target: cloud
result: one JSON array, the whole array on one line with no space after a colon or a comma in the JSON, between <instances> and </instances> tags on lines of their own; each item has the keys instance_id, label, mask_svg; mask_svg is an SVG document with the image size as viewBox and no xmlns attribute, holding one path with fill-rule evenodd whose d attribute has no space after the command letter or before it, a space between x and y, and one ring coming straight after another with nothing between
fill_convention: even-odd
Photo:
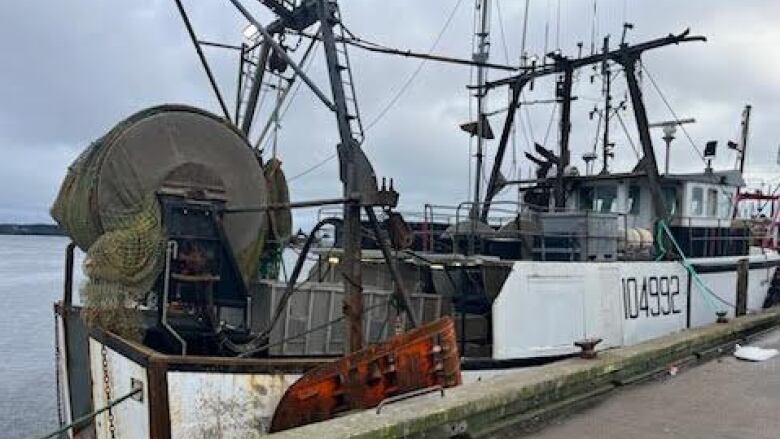
<instances>
[{"instance_id":1,"label":"cloud","mask_svg":"<svg viewBox=\"0 0 780 439\"><path fill-rule=\"evenodd\" d=\"M166 102L186 102L215 112L219 111L172 1L159 0L97 2L93 0L74 0L67 2L6 2L0 15L0 51L6 55L0 89L0 221L44 219L68 164L87 144L122 119L144 107ZM575 55L579 41L588 54L595 25L597 49L604 34L609 33L613 47L619 42L624 19L635 23L627 38L634 42L690 28L709 37L709 42L662 49L645 57L644 61L678 115L698 120L687 128L697 145L714 138L722 144L735 137L743 104L753 104L749 166L753 174L777 179L776 149L780 139L780 83L774 80L780 61L769 55L780 42L780 34L772 19L780 14L780 4L772 1L736 2L724 0L673 1L600 0L594 21L591 1L560 0L560 23L557 0L531 2L526 46L528 53L540 55L561 45L564 53ZM468 90L472 72L468 67L427 63L401 96L367 133L365 148L379 175L394 178L405 209L420 210L424 202L455 204L469 197L469 138L457 126L470 119ZM458 0L341 1L342 12L350 30L361 37L396 47L427 52ZM276 145L288 176L298 174L332 154L338 141L333 117L304 85L283 120ZM357 93L364 122L379 115L419 66L420 61L351 50ZM503 1L492 12L492 62L516 63L520 58L524 1ZM227 2L184 1L202 39L238 43L244 22ZM551 120L547 146L555 146L557 122L551 118L552 106L541 104L523 110L514 155L510 149L503 173L517 175L510 167L513 154L524 177L530 166L521 154L534 141L543 141ZM575 159L593 147L596 125L586 114L600 98L600 81L591 84L588 72L583 72L575 89L580 99L574 106L572 146ZM473 2L462 0L435 53L469 59L472 49ZM341 192L336 161L332 161L292 182L292 196L297 200L336 196ZM235 95L236 54L209 48L207 52L230 108ZM674 145L673 170L698 171L703 165L683 135ZM635 157L619 125L611 126L619 158L614 169L631 169ZM667 120L672 116L646 79L644 88L651 120ZM538 81L525 100L552 99L554 90L552 81ZM320 54L309 72L322 89L328 85ZM504 107L506 95L500 90L489 97L489 109ZM722 147L716 164L722 167L733 166L733 157ZM272 17L253 2L248 2L264 23ZM273 99L268 93L258 120L262 121ZM623 81L617 80L615 100L622 99ZM495 151L496 140L487 144L488 158ZM494 130L499 130L502 116L493 117ZM633 125L630 111L624 115L630 130ZM491 79L504 73L490 72Z\"/></svg>"}]
</instances>

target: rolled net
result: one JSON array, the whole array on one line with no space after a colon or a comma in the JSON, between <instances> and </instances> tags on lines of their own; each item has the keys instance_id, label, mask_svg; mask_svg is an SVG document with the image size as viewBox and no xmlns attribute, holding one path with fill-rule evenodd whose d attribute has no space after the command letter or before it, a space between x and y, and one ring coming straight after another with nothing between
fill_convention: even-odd
<instances>
[{"instance_id":1,"label":"rolled net","mask_svg":"<svg viewBox=\"0 0 780 439\"><path fill-rule=\"evenodd\" d=\"M178 167L188 163L199 163L220 175L226 175L229 168L239 176L230 175L225 185L228 193L238 205L255 205L265 203L265 188L261 169L243 138L217 118L200 110L179 106L162 106L142 111L119 124L102 138L91 144L71 165L51 210L52 216L67 234L86 254L84 269L88 279L82 290L82 301L87 322L123 336L137 339L140 335L140 314L137 309L144 301L165 266L165 238L160 207L156 194L165 177ZM235 218L227 218L224 224L245 281L250 283L256 274L266 232L264 216L243 214Z\"/></svg>"}]
</instances>

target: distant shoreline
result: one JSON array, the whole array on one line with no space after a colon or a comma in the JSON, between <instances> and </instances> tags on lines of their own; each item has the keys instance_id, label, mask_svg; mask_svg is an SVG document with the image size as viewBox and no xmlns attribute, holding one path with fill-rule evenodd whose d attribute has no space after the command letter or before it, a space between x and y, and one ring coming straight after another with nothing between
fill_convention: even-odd
<instances>
[{"instance_id":1,"label":"distant shoreline","mask_svg":"<svg viewBox=\"0 0 780 439\"><path fill-rule=\"evenodd\" d=\"M57 224L0 224L0 235L25 235L48 236L64 236L64 234Z\"/></svg>"}]
</instances>

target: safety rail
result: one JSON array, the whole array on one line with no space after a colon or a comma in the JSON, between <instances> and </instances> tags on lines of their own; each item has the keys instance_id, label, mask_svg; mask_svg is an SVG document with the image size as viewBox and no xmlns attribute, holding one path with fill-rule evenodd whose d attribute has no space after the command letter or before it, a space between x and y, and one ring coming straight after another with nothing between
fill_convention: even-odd
<instances>
[{"instance_id":1,"label":"safety rail","mask_svg":"<svg viewBox=\"0 0 780 439\"><path fill-rule=\"evenodd\" d=\"M503 227L519 218L529 219L532 223L541 224L539 215L551 212L574 213L601 213L569 208L548 209L538 206L531 207L524 203L515 201L492 201L491 214L486 225L491 231L470 220L470 211L475 202L466 201L458 204L440 204L426 203L421 211L401 211L406 220L415 224L411 232L420 249L425 252L475 254L481 252L478 247L481 237L486 239L525 240L531 241L548 238L565 238L573 241L592 239L617 239L619 258L653 258L653 252L646 249L648 242L634 243L631 236L631 229L641 228L651 231L650 227L637 226L639 218L626 212L606 212L617 217L619 225L615 233L608 236L589 234L570 234L562 235L540 230L515 230ZM752 246L767 249L777 249L778 237L765 219L728 219L707 217L675 216L668 223L687 254L696 257L710 257L748 254ZM318 210L318 218L330 216L339 218L343 212L339 208L323 207ZM537 257L544 258L543 250ZM449 243L442 247L442 242ZM641 251L635 249L642 246Z\"/></svg>"}]
</instances>

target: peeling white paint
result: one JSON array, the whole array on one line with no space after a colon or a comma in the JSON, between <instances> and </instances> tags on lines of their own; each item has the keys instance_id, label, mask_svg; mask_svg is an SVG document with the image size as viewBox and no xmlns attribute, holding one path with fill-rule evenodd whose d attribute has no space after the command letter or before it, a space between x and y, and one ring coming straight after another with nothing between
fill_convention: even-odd
<instances>
[{"instance_id":1,"label":"peeling white paint","mask_svg":"<svg viewBox=\"0 0 780 439\"><path fill-rule=\"evenodd\" d=\"M252 438L262 436L267 432L271 418L283 394L301 376L296 374L252 374L201 372L172 372L167 372L171 428L171 438L176 439L213 438Z\"/></svg>"},{"instance_id":2,"label":"peeling white paint","mask_svg":"<svg viewBox=\"0 0 780 439\"><path fill-rule=\"evenodd\" d=\"M124 438L149 438L149 401L147 375L146 369L129 359L107 347L106 354L108 369L109 384L111 399L116 399L132 391L131 378L143 383L142 402L131 398L114 407L112 411L117 437ZM90 337L90 364L92 383L93 407L97 409L103 407L107 404L103 371L101 349L103 345ZM95 417L95 426L97 439L110 439L108 411Z\"/></svg>"}]
</instances>

